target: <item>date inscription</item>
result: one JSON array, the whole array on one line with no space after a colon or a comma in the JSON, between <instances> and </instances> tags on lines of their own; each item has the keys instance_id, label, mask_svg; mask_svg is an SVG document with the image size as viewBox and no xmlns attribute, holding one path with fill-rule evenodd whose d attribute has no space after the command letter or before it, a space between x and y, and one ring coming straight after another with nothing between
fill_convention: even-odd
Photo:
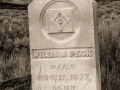
<instances>
[{"instance_id":1,"label":"date inscription","mask_svg":"<svg viewBox=\"0 0 120 90\"><path fill-rule=\"evenodd\" d=\"M77 64L52 64L46 67L43 65L42 67L40 64L40 69L38 74L36 75L34 80L33 83L38 82L39 82L40 86L38 90L40 89L43 90L48 90L46 89L48 84L48 87L50 83L51 84L49 88L51 90L77 90L77 89L79 86L82 87L83 90L92 80L92 78L90 74L88 73L84 73L84 74L79 72L75 72L75 70L76 70L78 66L75 65ZM47 73L46 70L49 70ZM60 72L61 70L61 74ZM41 85L42 84L44 85Z\"/></svg>"}]
</instances>

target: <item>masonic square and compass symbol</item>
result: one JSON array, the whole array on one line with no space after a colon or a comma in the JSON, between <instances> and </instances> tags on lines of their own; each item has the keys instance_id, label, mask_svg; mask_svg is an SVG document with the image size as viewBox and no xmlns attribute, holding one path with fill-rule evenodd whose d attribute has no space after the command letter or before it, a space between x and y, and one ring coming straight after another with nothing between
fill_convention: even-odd
<instances>
[{"instance_id":1,"label":"masonic square and compass symbol","mask_svg":"<svg viewBox=\"0 0 120 90\"><path fill-rule=\"evenodd\" d=\"M48 31L49 35L51 33L67 33L71 32L74 33L74 29L73 31L74 25L74 21L73 23L74 19L74 8L64 8L60 9L48 9L47 12L47 16L48 22L47 20L48 24Z\"/></svg>"},{"instance_id":2,"label":"masonic square and compass symbol","mask_svg":"<svg viewBox=\"0 0 120 90\"><path fill-rule=\"evenodd\" d=\"M56 14L55 18L50 20L52 24L56 26L57 30L60 32L62 32L63 28L68 24L71 19L65 16L62 12L62 11L59 10Z\"/></svg>"},{"instance_id":3,"label":"masonic square and compass symbol","mask_svg":"<svg viewBox=\"0 0 120 90\"><path fill-rule=\"evenodd\" d=\"M68 0L53 0L49 2L43 9L40 15L40 24L42 27L43 34L49 39L56 42L62 42L60 43L69 42L71 40L72 40L76 37L80 30L81 24L81 18L79 10L76 6L75 4Z\"/></svg>"}]
</instances>

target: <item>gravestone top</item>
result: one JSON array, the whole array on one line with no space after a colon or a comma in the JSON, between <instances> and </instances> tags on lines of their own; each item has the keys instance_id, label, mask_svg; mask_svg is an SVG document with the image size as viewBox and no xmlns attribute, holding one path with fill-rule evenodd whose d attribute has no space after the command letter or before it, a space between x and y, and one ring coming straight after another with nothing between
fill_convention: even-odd
<instances>
[{"instance_id":1,"label":"gravestone top","mask_svg":"<svg viewBox=\"0 0 120 90\"><path fill-rule=\"evenodd\" d=\"M96 42L97 41L96 36L95 15L95 2L92 0L79 0L81 1L75 0L34 0L29 6L28 10L29 16L29 20L30 42L30 48L31 62L32 84L32 89L35 90L79 90L100 90L100 86L99 73L99 61L98 46Z\"/></svg>"}]
</instances>

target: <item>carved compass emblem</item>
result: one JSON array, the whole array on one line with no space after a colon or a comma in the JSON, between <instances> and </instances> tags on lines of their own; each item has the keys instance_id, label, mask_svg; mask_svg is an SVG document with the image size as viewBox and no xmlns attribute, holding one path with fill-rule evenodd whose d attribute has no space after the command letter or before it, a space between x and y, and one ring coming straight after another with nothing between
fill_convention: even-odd
<instances>
[{"instance_id":1,"label":"carved compass emblem","mask_svg":"<svg viewBox=\"0 0 120 90\"><path fill-rule=\"evenodd\" d=\"M48 24L48 33L61 33L70 32L74 32L73 28L74 26L74 21L73 23L74 19L74 9L73 8L65 9L67 8L63 8L60 10L53 9L49 9L47 10L47 14L48 22L47 20ZM54 14L56 15L51 15Z\"/></svg>"},{"instance_id":2,"label":"carved compass emblem","mask_svg":"<svg viewBox=\"0 0 120 90\"><path fill-rule=\"evenodd\" d=\"M80 15L79 11L75 5L71 2L67 0L54 0L50 2L43 8L43 10L41 14L41 18L43 30L44 35L48 38L54 41L63 42L69 41L71 40L76 36L80 29Z\"/></svg>"},{"instance_id":3,"label":"carved compass emblem","mask_svg":"<svg viewBox=\"0 0 120 90\"><path fill-rule=\"evenodd\" d=\"M62 31L64 27L68 24L71 19L65 16L62 11L59 10L56 14L55 18L50 20L53 25L55 25L59 33L60 32L65 32L63 31Z\"/></svg>"}]
</instances>

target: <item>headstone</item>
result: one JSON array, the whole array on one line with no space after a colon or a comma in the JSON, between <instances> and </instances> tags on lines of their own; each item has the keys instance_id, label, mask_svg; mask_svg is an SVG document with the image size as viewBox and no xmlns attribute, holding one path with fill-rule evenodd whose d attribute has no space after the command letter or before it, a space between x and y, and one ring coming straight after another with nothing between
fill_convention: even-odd
<instances>
[{"instance_id":1,"label":"headstone","mask_svg":"<svg viewBox=\"0 0 120 90\"><path fill-rule=\"evenodd\" d=\"M29 6L28 10L29 16L29 20L30 42L30 47L31 63L32 85L32 90L101 90L100 85L100 69L98 44L97 35L96 6L96 2L91 0L34 0Z\"/></svg>"}]
</instances>

